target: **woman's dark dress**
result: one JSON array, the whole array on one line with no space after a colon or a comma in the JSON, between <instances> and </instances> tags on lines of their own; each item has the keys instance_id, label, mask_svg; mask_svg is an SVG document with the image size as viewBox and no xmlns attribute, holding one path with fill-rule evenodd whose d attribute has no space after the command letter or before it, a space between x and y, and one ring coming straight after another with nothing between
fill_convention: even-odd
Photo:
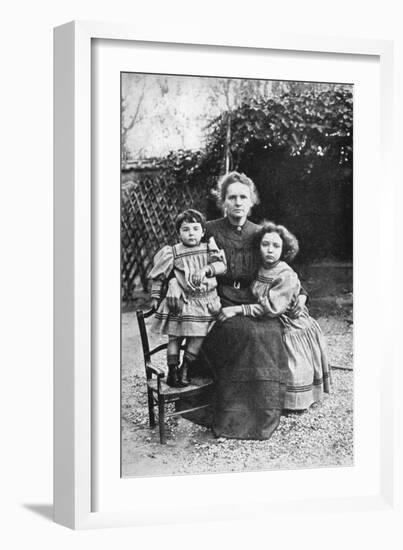
<instances>
[{"instance_id":1,"label":"woman's dark dress","mask_svg":"<svg viewBox=\"0 0 403 550\"><path fill-rule=\"evenodd\" d=\"M212 428L216 436L244 439L268 439L278 425L284 401L287 376L287 356L283 342L281 325L278 319L236 316L222 323L216 323L205 339L199 356L197 369L209 369L216 381L212 424ZM217 244L226 254L228 269L225 275L218 277L218 292L223 307L245 303L252 303L254 299L250 291L250 286L256 272L258 257L252 246L252 240L261 227L247 220L240 230L232 226L227 218L207 222L207 234L215 238Z\"/></svg>"}]
</instances>

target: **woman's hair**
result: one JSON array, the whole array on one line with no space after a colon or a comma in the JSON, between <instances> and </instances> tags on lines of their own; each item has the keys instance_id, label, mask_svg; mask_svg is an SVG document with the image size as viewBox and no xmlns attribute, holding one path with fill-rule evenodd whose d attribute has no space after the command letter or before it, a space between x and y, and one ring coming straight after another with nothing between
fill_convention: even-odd
<instances>
[{"instance_id":1,"label":"woman's hair","mask_svg":"<svg viewBox=\"0 0 403 550\"><path fill-rule=\"evenodd\" d=\"M285 227L281 225L277 225L274 223L269 221L265 221L261 223L262 227L261 229L257 234L254 241L256 248L260 249L259 248L262 240L265 234L274 232L278 234L282 240L283 244L281 258L279 259L289 262L293 260L298 253L299 249L298 239Z\"/></svg>"},{"instance_id":2,"label":"woman's hair","mask_svg":"<svg viewBox=\"0 0 403 550\"><path fill-rule=\"evenodd\" d=\"M199 223L204 231L206 228L206 219L204 215L200 212L191 208L180 213L177 217L175 221L175 227L178 234L181 226L184 222L189 223Z\"/></svg>"},{"instance_id":3,"label":"woman's hair","mask_svg":"<svg viewBox=\"0 0 403 550\"><path fill-rule=\"evenodd\" d=\"M245 174L233 171L226 174L219 179L216 188L213 192L213 194L216 198L216 202L220 208L223 208L228 188L232 183L238 182L248 187L249 188L252 206L259 203L259 199L257 190L255 185L252 179L248 178Z\"/></svg>"}]
</instances>

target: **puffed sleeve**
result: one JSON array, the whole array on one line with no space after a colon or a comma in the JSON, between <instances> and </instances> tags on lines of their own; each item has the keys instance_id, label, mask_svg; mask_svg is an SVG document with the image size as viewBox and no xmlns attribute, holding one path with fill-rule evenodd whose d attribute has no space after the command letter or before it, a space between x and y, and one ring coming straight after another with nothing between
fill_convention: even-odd
<instances>
[{"instance_id":1,"label":"puffed sleeve","mask_svg":"<svg viewBox=\"0 0 403 550\"><path fill-rule=\"evenodd\" d=\"M300 288L298 278L295 272L291 270L282 272L274 282L273 286L269 289L268 293L261 302L267 316L276 317L284 313L291 303L293 298Z\"/></svg>"},{"instance_id":2,"label":"puffed sleeve","mask_svg":"<svg viewBox=\"0 0 403 550\"><path fill-rule=\"evenodd\" d=\"M154 258L153 267L148 277L152 280L151 297L159 300L161 297L162 287L164 282L169 276L173 268L174 263L173 260L173 251L171 246L165 246L156 254Z\"/></svg>"},{"instance_id":3,"label":"puffed sleeve","mask_svg":"<svg viewBox=\"0 0 403 550\"><path fill-rule=\"evenodd\" d=\"M246 304L242 306L244 315L255 317L264 316L273 317L277 317L286 312L294 297L300 291L300 284L296 273L292 269L281 272L272 285L265 296L259 300L259 304Z\"/></svg>"},{"instance_id":4,"label":"puffed sleeve","mask_svg":"<svg viewBox=\"0 0 403 550\"><path fill-rule=\"evenodd\" d=\"M225 254L223 250L218 248L215 239L211 236L208 241L208 264L211 270L210 275L212 278L216 275L220 275L224 274L227 270L227 264Z\"/></svg>"}]
</instances>

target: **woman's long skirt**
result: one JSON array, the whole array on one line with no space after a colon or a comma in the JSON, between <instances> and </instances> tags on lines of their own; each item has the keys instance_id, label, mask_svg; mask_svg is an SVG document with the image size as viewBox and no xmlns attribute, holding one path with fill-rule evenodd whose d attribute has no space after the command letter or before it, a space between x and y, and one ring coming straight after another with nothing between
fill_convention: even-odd
<instances>
[{"instance_id":1,"label":"woman's long skirt","mask_svg":"<svg viewBox=\"0 0 403 550\"><path fill-rule=\"evenodd\" d=\"M198 367L208 371L216 381L213 403L212 428L217 437L244 439L269 439L278 425L284 404L287 378L287 357L282 334L282 328L278 319L240 317L236 316L222 323L216 323L204 341L198 360Z\"/></svg>"}]
</instances>

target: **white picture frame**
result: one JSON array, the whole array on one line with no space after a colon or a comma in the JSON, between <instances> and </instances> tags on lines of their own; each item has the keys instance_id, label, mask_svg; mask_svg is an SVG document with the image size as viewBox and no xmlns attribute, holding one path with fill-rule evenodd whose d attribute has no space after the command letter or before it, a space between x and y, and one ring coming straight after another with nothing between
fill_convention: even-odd
<instances>
[{"instance_id":1,"label":"white picture frame","mask_svg":"<svg viewBox=\"0 0 403 550\"><path fill-rule=\"evenodd\" d=\"M226 474L222 476L190 476L168 480L157 480L171 489L176 486L179 494L190 490L201 495L201 504L181 506L179 496L176 505L168 511L164 505L147 501L147 489L153 483L146 479L112 481L118 486L124 485L131 502L120 500L119 490L110 490L107 505L98 510L98 489L99 479L107 485L108 470L99 465L96 454L101 451L97 441L100 427L95 363L100 356L93 337L100 313L98 288L94 281L95 253L98 227L96 221L103 206L95 197L92 158L94 142L91 114L95 107L92 102L94 61L93 48L96 40L121 41L142 44L168 45L199 52L206 48L213 54L234 48L248 58L270 51L309 57L319 52L334 58L356 56L375 60L379 69L380 94L378 143L374 146L380 158L383 188L376 207L379 219L376 231L379 260L390 257L392 242L380 239L391 232L391 219L389 214L393 208L393 179L391 172L393 98L393 44L388 41L274 34L267 36L254 36L253 40L238 35L233 40L223 33L216 37L204 28L198 36L188 36L186 29L172 36L168 28L164 35L155 36L130 25L86 22L72 22L55 29L54 41L55 187L54 199L55 215L55 313L54 424L54 517L56 522L75 529L98 527L151 524L161 522L176 522L177 510L181 510L181 521L225 519L237 517L258 517L285 507L291 512L304 497L304 483L295 491L287 491L283 500L269 498L268 492L258 493L256 489L270 478L263 473L241 474ZM326 503L328 510L381 510L392 506L394 473L393 466L393 401L387 390L393 375L393 366L396 359L390 346L384 346L382 370L379 386L374 383L372 389L379 397L379 455L373 471L368 471L361 481L360 488L344 494L342 488L337 496L310 495L304 503L305 510L317 511ZM214 494L214 505L208 506L209 490L203 495L203 488L214 483L228 491L226 499ZM277 479L289 484L305 474L295 472L277 472ZM392 274L384 270L377 272L382 289L390 288ZM391 310L385 291L379 291L375 298L386 312ZM378 475L375 489L364 490L365 480L376 470ZM381 334L380 345L388 342L385 329ZM230 487L236 487L239 497L235 501ZM373 186L373 201L380 188ZM116 425L112 436L116 444ZM273 475L269 483L276 484Z\"/></svg>"}]
</instances>

